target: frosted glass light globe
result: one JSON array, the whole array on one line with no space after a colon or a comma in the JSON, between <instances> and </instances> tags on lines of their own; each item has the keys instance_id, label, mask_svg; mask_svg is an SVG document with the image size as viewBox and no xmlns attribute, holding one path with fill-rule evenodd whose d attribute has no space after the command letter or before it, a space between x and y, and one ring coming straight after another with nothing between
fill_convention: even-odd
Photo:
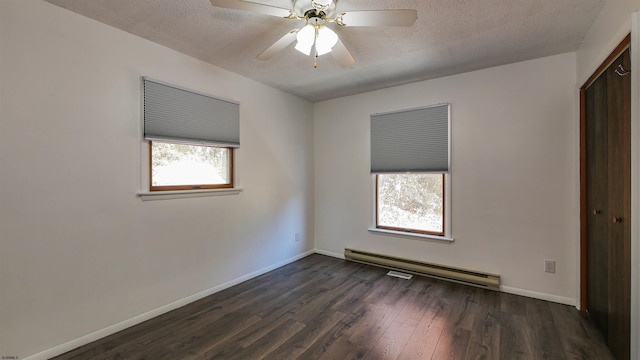
<instances>
[{"instance_id":1,"label":"frosted glass light globe","mask_svg":"<svg viewBox=\"0 0 640 360\"><path fill-rule=\"evenodd\" d=\"M329 28L325 26L320 26L318 31L318 35L316 41L316 51L319 56L323 55L332 51L333 45L334 47L338 40L338 35L334 31Z\"/></svg>"},{"instance_id":2,"label":"frosted glass light globe","mask_svg":"<svg viewBox=\"0 0 640 360\"><path fill-rule=\"evenodd\" d=\"M306 55L310 55L312 48L314 44L316 35L315 32L315 28L312 24L308 24L298 31L296 38L297 38L297 43L295 49L302 53Z\"/></svg>"}]
</instances>

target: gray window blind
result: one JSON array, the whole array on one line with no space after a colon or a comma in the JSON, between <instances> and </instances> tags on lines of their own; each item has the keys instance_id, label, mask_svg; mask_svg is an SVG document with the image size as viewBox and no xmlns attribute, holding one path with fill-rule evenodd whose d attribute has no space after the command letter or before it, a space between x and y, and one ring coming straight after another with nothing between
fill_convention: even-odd
<instances>
[{"instance_id":1,"label":"gray window blind","mask_svg":"<svg viewBox=\"0 0 640 360\"><path fill-rule=\"evenodd\" d=\"M232 147L239 147L239 104L171 86L143 77L144 93L144 139L155 141L173 141L194 144L214 145Z\"/></svg>"},{"instance_id":2,"label":"gray window blind","mask_svg":"<svg viewBox=\"0 0 640 360\"><path fill-rule=\"evenodd\" d=\"M388 113L371 115L371 173L416 172L449 172L449 104L439 104L432 106Z\"/></svg>"}]
</instances>

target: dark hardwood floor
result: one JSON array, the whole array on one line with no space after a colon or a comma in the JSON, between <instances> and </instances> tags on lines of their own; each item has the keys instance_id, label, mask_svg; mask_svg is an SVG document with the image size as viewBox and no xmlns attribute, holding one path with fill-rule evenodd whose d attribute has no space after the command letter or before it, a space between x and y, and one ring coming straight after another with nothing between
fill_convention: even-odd
<instances>
[{"instance_id":1,"label":"dark hardwood floor","mask_svg":"<svg viewBox=\"0 0 640 360\"><path fill-rule=\"evenodd\" d=\"M573 307L421 277L405 280L386 276L386 270L319 255L313 255L303 259L62 355L55 359L286 359L527 359L613 359L601 336L590 322Z\"/></svg>"}]
</instances>

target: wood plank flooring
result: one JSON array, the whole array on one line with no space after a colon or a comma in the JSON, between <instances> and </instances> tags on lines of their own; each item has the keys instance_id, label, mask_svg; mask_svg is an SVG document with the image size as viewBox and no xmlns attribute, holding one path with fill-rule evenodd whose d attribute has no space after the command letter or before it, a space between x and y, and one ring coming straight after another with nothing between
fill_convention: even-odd
<instances>
[{"instance_id":1,"label":"wood plank flooring","mask_svg":"<svg viewBox=\"0 0 640 360\"><path fill-rule=\"evenodd\" d=\"M298 261L72 351L55 358L59 360L108 359L328 359L454 359L554 359L613 359L601 336L591 323L573 307L421 277L406 280L386 276L386 270L319 255L312 255Z\"/></svg>"}]
</instances>

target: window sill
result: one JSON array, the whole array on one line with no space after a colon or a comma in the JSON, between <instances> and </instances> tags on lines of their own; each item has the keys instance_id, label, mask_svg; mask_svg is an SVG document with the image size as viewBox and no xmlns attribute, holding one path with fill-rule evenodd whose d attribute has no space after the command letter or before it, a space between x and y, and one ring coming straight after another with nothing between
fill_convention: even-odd
<instances>
[{"instance_id":1,"label":"window sill","mask_svg":"<svg viewBox=\"0 0 640 360\"><path fill-rule=\"evenodd\" d=\"M390 235L403 236L428 240L450 243L454 242L454 239L449 237L432 235L423 234L406 232L397 231L382 229L372 228L368 228L369 232L381 233Z\"/></svg>"},{"instance_id":2,"label":"window sill","mask_svg":"<svg viewBox=\"0 0 640 360\"><path fill-rule=\"evenodd\" d=\"M214 189L194 190L163 191L141 191L136 194L144 201L163 200L187 198L208 197L212 196L235 195L239 194L242 190L242 188L237 187L235 188Z\"/></svg>"}]
</instances>

